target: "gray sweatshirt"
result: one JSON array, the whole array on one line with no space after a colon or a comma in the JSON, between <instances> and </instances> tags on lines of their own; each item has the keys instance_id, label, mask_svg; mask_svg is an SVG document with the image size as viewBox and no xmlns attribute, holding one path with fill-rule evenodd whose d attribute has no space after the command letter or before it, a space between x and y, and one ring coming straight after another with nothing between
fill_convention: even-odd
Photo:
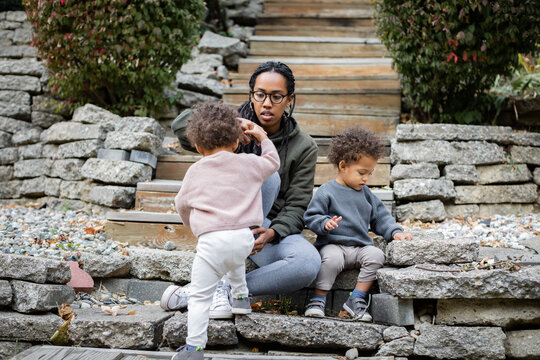
<instances>
[{"instance_id":1,"label":"gray sweatshirt","mask_svg":"<svg viewBox=\"0 0 540 360\"><path fill-rule=\"evenodd\" d=\"M375 233L384 237L385 241L392 241L395 232L403 232L403 228L398 225L383 203L377 198L367 186L357 191L349 187L339 184L335 179L319 187L313 197L304 216L304 220L308 228L318 235L315 246L320 247L327 244L338 244L348 246L357 246L374 245L368 233L370 228ZM334 216L342 216L343 218L335 229L329 231L325 230L325 223Z\"/></svg>"}]
</instances>

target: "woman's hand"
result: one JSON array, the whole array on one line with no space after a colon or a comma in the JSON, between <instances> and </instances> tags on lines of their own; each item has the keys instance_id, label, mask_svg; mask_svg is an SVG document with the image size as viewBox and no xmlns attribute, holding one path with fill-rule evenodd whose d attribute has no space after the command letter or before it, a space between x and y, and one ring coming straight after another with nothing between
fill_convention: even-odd
<instances>
[{"instance_id":1,"label":"woman's hand","mask_svg":"<svg viewBox=\"0 0 540 360\"><path fill-rule=\"evenodd\" d=\"M253 255L261 251L266 244L266 243L270 242L274 239L275 235L275 231L273 229L261 227L259 227L252 230L253 234L258 236L255 240L253 249L250 255Z\"/></svg>"}]
</instances>

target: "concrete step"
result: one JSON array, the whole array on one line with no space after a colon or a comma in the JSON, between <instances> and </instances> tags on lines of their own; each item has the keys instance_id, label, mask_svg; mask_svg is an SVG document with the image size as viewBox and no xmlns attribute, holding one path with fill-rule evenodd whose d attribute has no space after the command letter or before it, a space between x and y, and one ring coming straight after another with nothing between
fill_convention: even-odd
<instances>
[{"instance_id":1,"label":"concrete step","mask_svg":"<svg viewBox=\"0 0 540 360\"><path fill-rule=\"evenodd\" d=\"M297 56L320 57L355 58L364 58L383 57L386 52L385 46L376 38L352 38L301 36L252 36L250 39L250 55L260 56L283 57Z\"/></svg>"},{"instance_id":2,"label":"concrete step","mask_svg":"<svg viewBox=\"0 0 540 360\"><path fill-rule=\"evenodd\" d=\"M295 91L296 97L296 101L295 110L302 112L310 112L310 110L324 110L325 112L344 113L347 111L372 115L399 115L401 108L401 92L399 88L388 89L299 89ZM224 102L231 105L238 106L247 100L247 94L249 94L249 88L237 87L233 87L224 90L223 97Z\"/></svg>"},{"instance_id":3,"label":"concrete step","mask_svg":"<svg viewBox=\"0 0 540 360\"><path fill-rule=\"evenodd\" d=\"M339 26L326 26L320 25L316 26L284 25L257 25L255 28L255 35L260 36L302 36L325 37L340 37L363 38L371 38L376 37L376 29L372 26L357 27Z\"/></svg>"},{"instance_id":4,"label":"concrete step","mask_svg":"<svg viewBox=\"0 0 540 360\"><path fill-rule=\"evenodd\" d=\"M389 58L337 58L283 57L278 57L273 60L282 62L288 65L296 76L312 75L319 76L322 74L329 76L374 75L394 75L396 74L392 67L392 60ZM245 59L240 59L239 64L238 72L242 74L251 74L261 63L270 60L266 57L251 56Z\"/></svg>"}]
</instances>

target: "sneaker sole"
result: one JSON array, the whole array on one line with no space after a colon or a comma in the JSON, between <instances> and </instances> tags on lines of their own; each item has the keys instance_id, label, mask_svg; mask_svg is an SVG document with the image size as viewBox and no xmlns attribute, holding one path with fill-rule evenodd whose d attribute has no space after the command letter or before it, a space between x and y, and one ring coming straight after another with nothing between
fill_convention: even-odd
<instances>
[{"instance_id":1,"label":"sneaker sole","mask_svg":"<svg viewBox=\"0 0 540 360\"><path fill-rule=\"evenodd\" d=\"M326 315L319 310L315 310L309 309L307 311L306 309L305 316L308 317L323 317Z\"/></svg>"},{"instance_id":2,"label":"sneaker sole","mask_svg":"<svg viewBox=\"0 0 540 360\"><path fill-rule=\"evenodd\" d=\"M169 307L168 308L168 303L171 297L174 293L176 291L181 288L181 287L174 285L170 285L164 292L160 300L160 306L163 310L168 311L176 310Z\"/></svg>"},{"instance_id":3,"label":"sneaker sole","mask_svg":"<svg viewBox=\"0 0 540 360\"><path fill-rule=\"evenodd\" d=\"M251 309L237 308L232 308L232 314L240 315L244 315L249 314L253 311Z\"/></svg>"},{"instance_id":4,"label":"sneaker sole","mask_svg":"<svg viewBox=\"0 0 540 360\"><path fill-rule=\"evenodd\" d=\"M352 317L355 320L365 322L371 322L372 320L372 316L366 313L361 316L361 317L357 315L345 304L343 306L343 309L347 311Z\"/></svg>"},{"instance_id":5,"label":"sneaker sole","mask_svg":"<svg viewBox=\"0 0 540 360\"><path fill-rule=\"evenodd\" d=\"M209 314L209 318L212 319L226 319L233 318L233 316L234 316L232 312L210 312Z\"/></svg>"}]
</instances>

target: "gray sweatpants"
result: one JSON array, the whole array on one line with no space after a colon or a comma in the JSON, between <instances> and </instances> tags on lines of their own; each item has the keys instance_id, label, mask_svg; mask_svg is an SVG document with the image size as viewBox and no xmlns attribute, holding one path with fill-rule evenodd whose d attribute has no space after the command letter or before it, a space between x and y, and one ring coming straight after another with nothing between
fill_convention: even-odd
<instances>
[{"instance_id":1,"label":"gray sweatpants","mask_svg":"<svg viewBox=\"0 0 540 360\"><path fill-rule=\"evenodd\" d=\"M360 269L357 282L367 282L376 280L376 271L383 266L385 260L385 256L382 250L374 246L366 246L360 247L331 244L325 246L320 249L321 261L321 266L315 282L315 287L320 290L329 291L339 273L346 269Z\"/></svg>"}]
</instances>

